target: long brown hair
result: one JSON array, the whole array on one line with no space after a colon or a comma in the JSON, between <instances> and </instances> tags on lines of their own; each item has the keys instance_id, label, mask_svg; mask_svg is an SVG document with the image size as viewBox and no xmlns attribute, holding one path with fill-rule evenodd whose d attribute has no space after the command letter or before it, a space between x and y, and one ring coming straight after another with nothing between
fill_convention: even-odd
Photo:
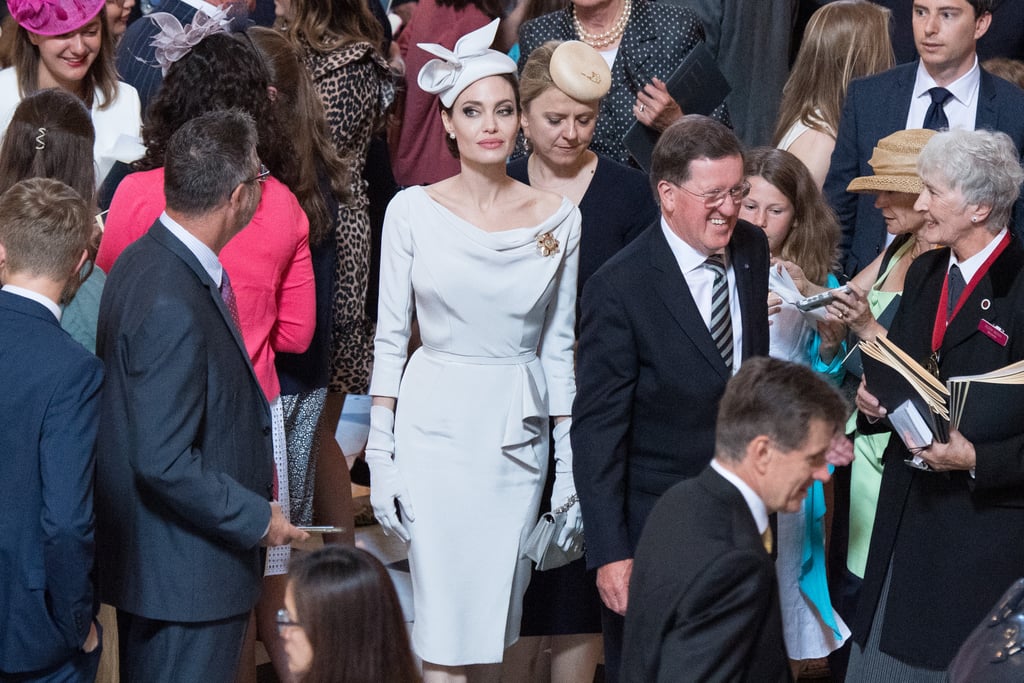
<instances>
[{"instance_id":1,"label":"long brown hair","mask_svg":"<svg viewBox=\"0 0 1024 683\"><path fill-rule=\"evenodd\" d=\"M831 136L835 136L849 83L854 79L874 74L893 67L894 59L889 33L889 10L866 0L839 0L825 5L815 12L808 23L800 49L783 91L779 116L772 142L776 147L793 124L799 121L813 129Z\"/></svg>"},{"instance_id":2,"label":"long brown hair","mask_svg":"<svg viewBox=\"0 0 1024 683\"><path fill-rule=\"evenodd\" d=\"M94 103L95 91L99 91L98 109L105 109L115 101L117 96L118 80L114 60L114 46L105 11L105 7L101 7L98 16L100 23L100 47L95 59L82 80L82 99L90 109ZM29 32L18 24L14 44L12 61L17 77L18 87L21 97L25 97L39 90L38 80L39 50L30 40Z\"/></svg>"},{"instance_id":3,"label":"long brown hair","mask_svg":"<svg viewBox=\"0 0 1024 683\"><path fill-rule=\"evenodd\" d=\"M367 0L292 0L292 9L293 17L284 24L290 39L300 44L304 43L317 52L326 53L334 50L343 45L356 42L370 42L378 51L382 51L384 35L382 28L367 6Z\"/></svg>"},{"instance_id":4,"label":"long brown hair","mask_svg":"<svg viewBox=\"0 0 1024 683\"><path fill-rule=\"evenodd\" d=\"M287 121L297 158L298 173L296 185L292 189L310 222L310 242L317 245L323 238L334 221L318 183L321 168L329 179L332 192L339 202L347 200L350 175L349 170L337 153L330 136L322 102L315 90L309 73L302 62L301 54L295 45L279 32L265 27L252 27L246 31L268 70L271 87L275 90L274 105L282 121Z\"/></svg>"},{"instance_id":5,"label":"long brown hair","mask_svg":"<svg viewBox=\"0 0 1024 683\"><path fill-rule=\"evenodd\" d=\"M90 113L77 96L58 87L39 91L23 99L15 110L0 147L0 194L21 180L32 177L43 177L58 180L74 188L90 206L94 205L96 188L93 157L94 131Z\"/></svg>"},{"instance_id":6,"label":"long brown hair","mask_svg":"<svg viewBox=\"0 0 1024 683\"><path fill-rule=\"evenodd\" d=\"M375 557L357 548L339 545L329 545L293 562L290 581L298 619L314 652L310 668L301 678L302 683L369 683L378 681L392 683L414 683L420 680L413 659L402 612L392 581L385 568Z\"/></svg>"},{"instance_id":7,"label":"long brown hair","mask_svg":"<svg viewBox=\"0 0 1024 683\"><path fill-rule=\"evenodd\" d=\"M824 284L830 271L834 270L838 263L838 246L840 235L840 228L836 217L804 163L791 153L771 147L760 147L749 151L745 157L745 176L750 177L759 176L780 191L790 202L794 209L793 219L788 233L777 256L795 263L801 267L809 280L817 284Z\"/></svg>"}]
</instances>

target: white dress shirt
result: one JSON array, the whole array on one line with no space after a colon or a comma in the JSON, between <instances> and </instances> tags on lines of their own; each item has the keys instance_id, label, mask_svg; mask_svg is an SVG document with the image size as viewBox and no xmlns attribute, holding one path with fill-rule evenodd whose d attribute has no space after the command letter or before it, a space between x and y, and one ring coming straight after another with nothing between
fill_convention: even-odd
<instances>
[{"instance_id":1,"label":"white dress shirt","mask_svg":"<svg viewBox=\"0 0 1024 683\"><path fill-rule=\"evenodd\" d=\"M740 491L753 517L759 533L763 535L769 524L767 509L764 503L758 495L750 486L737 475L720 464L717 459L712 459L710 466L725 479Z\"/></svg>"},{"instance_id":2,"label":"white dress shirt","mask_svg":"<svg viewBox=\"0 0 1024 683\"><path fill-rule=\"evenodd\" d=\"M678 236L669 226L662 216L661 227L703 320L710 331L714 272L705 266L707 256L698 251ZM742 358L742 318L734 271L726 248L724 253L730 300L730 312L733 340L733 374L737 371Z\"/></svg>"},{"instance_id":3,"label":"white dress shirt","mask_svg":"<svg viewBox=\"0 0 1024 683\"><path fill-rule=\"evenodd\" d=\"M954 95L945 104L943 108L949 122L949 129L975 130L976 124L976 117L981 77L982 76L976 55L974 63L970 70L954 82L944 87ZM929 90L938 85L925 69L923 63L919 63L906 125L906 129L917 129L923 127L926 114L932 102Z\"/></svg>"}]
</instances>

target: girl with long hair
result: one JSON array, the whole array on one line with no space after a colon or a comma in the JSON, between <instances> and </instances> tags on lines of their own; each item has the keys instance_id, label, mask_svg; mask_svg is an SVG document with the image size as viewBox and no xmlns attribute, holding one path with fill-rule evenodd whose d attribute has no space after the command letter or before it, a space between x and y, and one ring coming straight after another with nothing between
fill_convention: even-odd
<instances>
[{"instance_id":1,"label":"girl with long hair","mask_svg":"<svg viewBox=\"0 0 1024 683\"><path fill-rule=\"evenodd\" d=\"M810 170L819 188L824 184L849 83L853 80L883 71L893 66L893 54L889 34L890 10L867 0L840 0L824 5L813 14L806 28L801 46L784 88L772 145L795 154Z\"/></svg>"}]
</instances>

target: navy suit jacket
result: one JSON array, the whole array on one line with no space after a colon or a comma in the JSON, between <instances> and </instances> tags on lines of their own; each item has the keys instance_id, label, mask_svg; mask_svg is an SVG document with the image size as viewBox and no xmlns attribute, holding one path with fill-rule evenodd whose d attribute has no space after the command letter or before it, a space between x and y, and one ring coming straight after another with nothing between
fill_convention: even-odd
<instances>
[{"instance_id":1,"label":"navy suit jacket","mask_svg":"<svg viewBox=\"0 0 1024 683\"><path fill-rule=\"evenodd\" d=\"M670 486L700 473L714 455L714 433L718 402L731 375L714 343L658 221L599 269L588 281L583 294L577 364L577 389L571 434L574 457L574 474L587 535L587 562L593 568L631 557L647 516L657 500ZM728 248L741 308L743 328L742 359L768 353L767 293L769 260L767 241L762 230L739 220Z\"/></svg>"},{"instance_id":2,"label":"navy suit jacket","mask_svg":"<svg viewBox=\"0 0 1024 683\"><path fill-rule=\"evenodd\" d=\"M118 608L146 618L177 622L216 621L247 612L257 600L262 573L260 541L269 524L273 469L270 413L243 343L213 281L191 252L159 222L122 253L109 274L100 307L96 349L106 365L97 453L97 559L101 599Z\"/></svg>"},{"instance_id":3,"label":"navy suit jacket","mask_svg":"<svg viewBox=\"0 0 1024 683\"><path fill-rule=\"evenodd\" d=\"M103 373L101 362L62 330L53 314L38 302L0 290L0 375L3 379L0 402L4 425L0 432L0 478L7 493L0 518L0 626L0 674L34 671L55 666L70 659L85 641L94 613L94 591L91 577L94 553L93 479L94 473L93 445L97 431L100 389Z\"/></svg>"},{"instance_id":4,"label":"navy suit jacket","mask_svg":"<svg viewBox=\"0 0 1024 683\"><path fill-rule=\"evenodd\" d=\"M917 66L916 61L851 83L842 114L829 170L823 189L842 226L841 246L844 272L851 277L872 262L885 247L886 231L880 211L874 207L875 195L850 193L845 190L852 178L874 174L868 162L877 143L881 138L906 128L906 121L910 107ZM976 117L976 129L987 129L1005 132L1012 138L1019 152L1024 149L1024 91L982 70ZM1019 236L1024 233L1024 196L1015 207L1016 229Z\"/></svg>"},{"instance_id":5,"label":"navy suit jacket","mask_svg":"<svg viewBox=\"0 0 1024 683\"><path fill-rule=\"evenodd\" d=\"M761 683L792 680L784 641L778 585L772 556L766 551L752 514L739 490L709 466L697 478L679 483L667 492L653 509L638 546L631 579L625 629L622 680L637 683L675 683L681 681L746 681ZM677 449L687 449L687 444L677 444Z\"/></svg>"},{"instance_id":6,"label":"navy suit jacket","mask_svg":"<svg viewBox=\"0 0 1024 683\"><path fill-rule=\"evenodd\" d=\"M145 121L150 101L154 98L162 82L162 71L155 58L155 49L150 42L160 32L155 23L146 17L141 17L130 24L118 45L116 53L116 66L121 80L133 86L138 91L143 117ZM159 5L154 7L154 11L170 13L184 25L193 21L197 10L181 0L164 0Z\"/></svg>"}]
</instances>

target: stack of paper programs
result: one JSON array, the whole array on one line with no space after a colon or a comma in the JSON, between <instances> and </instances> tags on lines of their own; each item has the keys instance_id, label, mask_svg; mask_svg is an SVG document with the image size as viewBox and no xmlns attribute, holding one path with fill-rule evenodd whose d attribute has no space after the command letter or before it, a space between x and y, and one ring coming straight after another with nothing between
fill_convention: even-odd
<instances>
[{"instance_id":1,"label":"stack of paper programs","mask_svg":"<svg viewBox=\"0 0 1024 683\"><path fill-rule=\"evenodd\" d=\"M950 429L960 431L968 440L987 442L1004 439L1019 433L1024 422L1024 360L987 373L949 378L945 385L901 349L883 335L879 335L874 342L862 341L859 345L863 353L864 375L868 389L887 410L897 432L911 450L928 446L932 440L926 437L922 444L919 429L910 430L915 434L908 443L906 429L900 429L896 422L909 429L909 424L926 425L935 439L946 443Z\"/></svg>"}]
</instances>

